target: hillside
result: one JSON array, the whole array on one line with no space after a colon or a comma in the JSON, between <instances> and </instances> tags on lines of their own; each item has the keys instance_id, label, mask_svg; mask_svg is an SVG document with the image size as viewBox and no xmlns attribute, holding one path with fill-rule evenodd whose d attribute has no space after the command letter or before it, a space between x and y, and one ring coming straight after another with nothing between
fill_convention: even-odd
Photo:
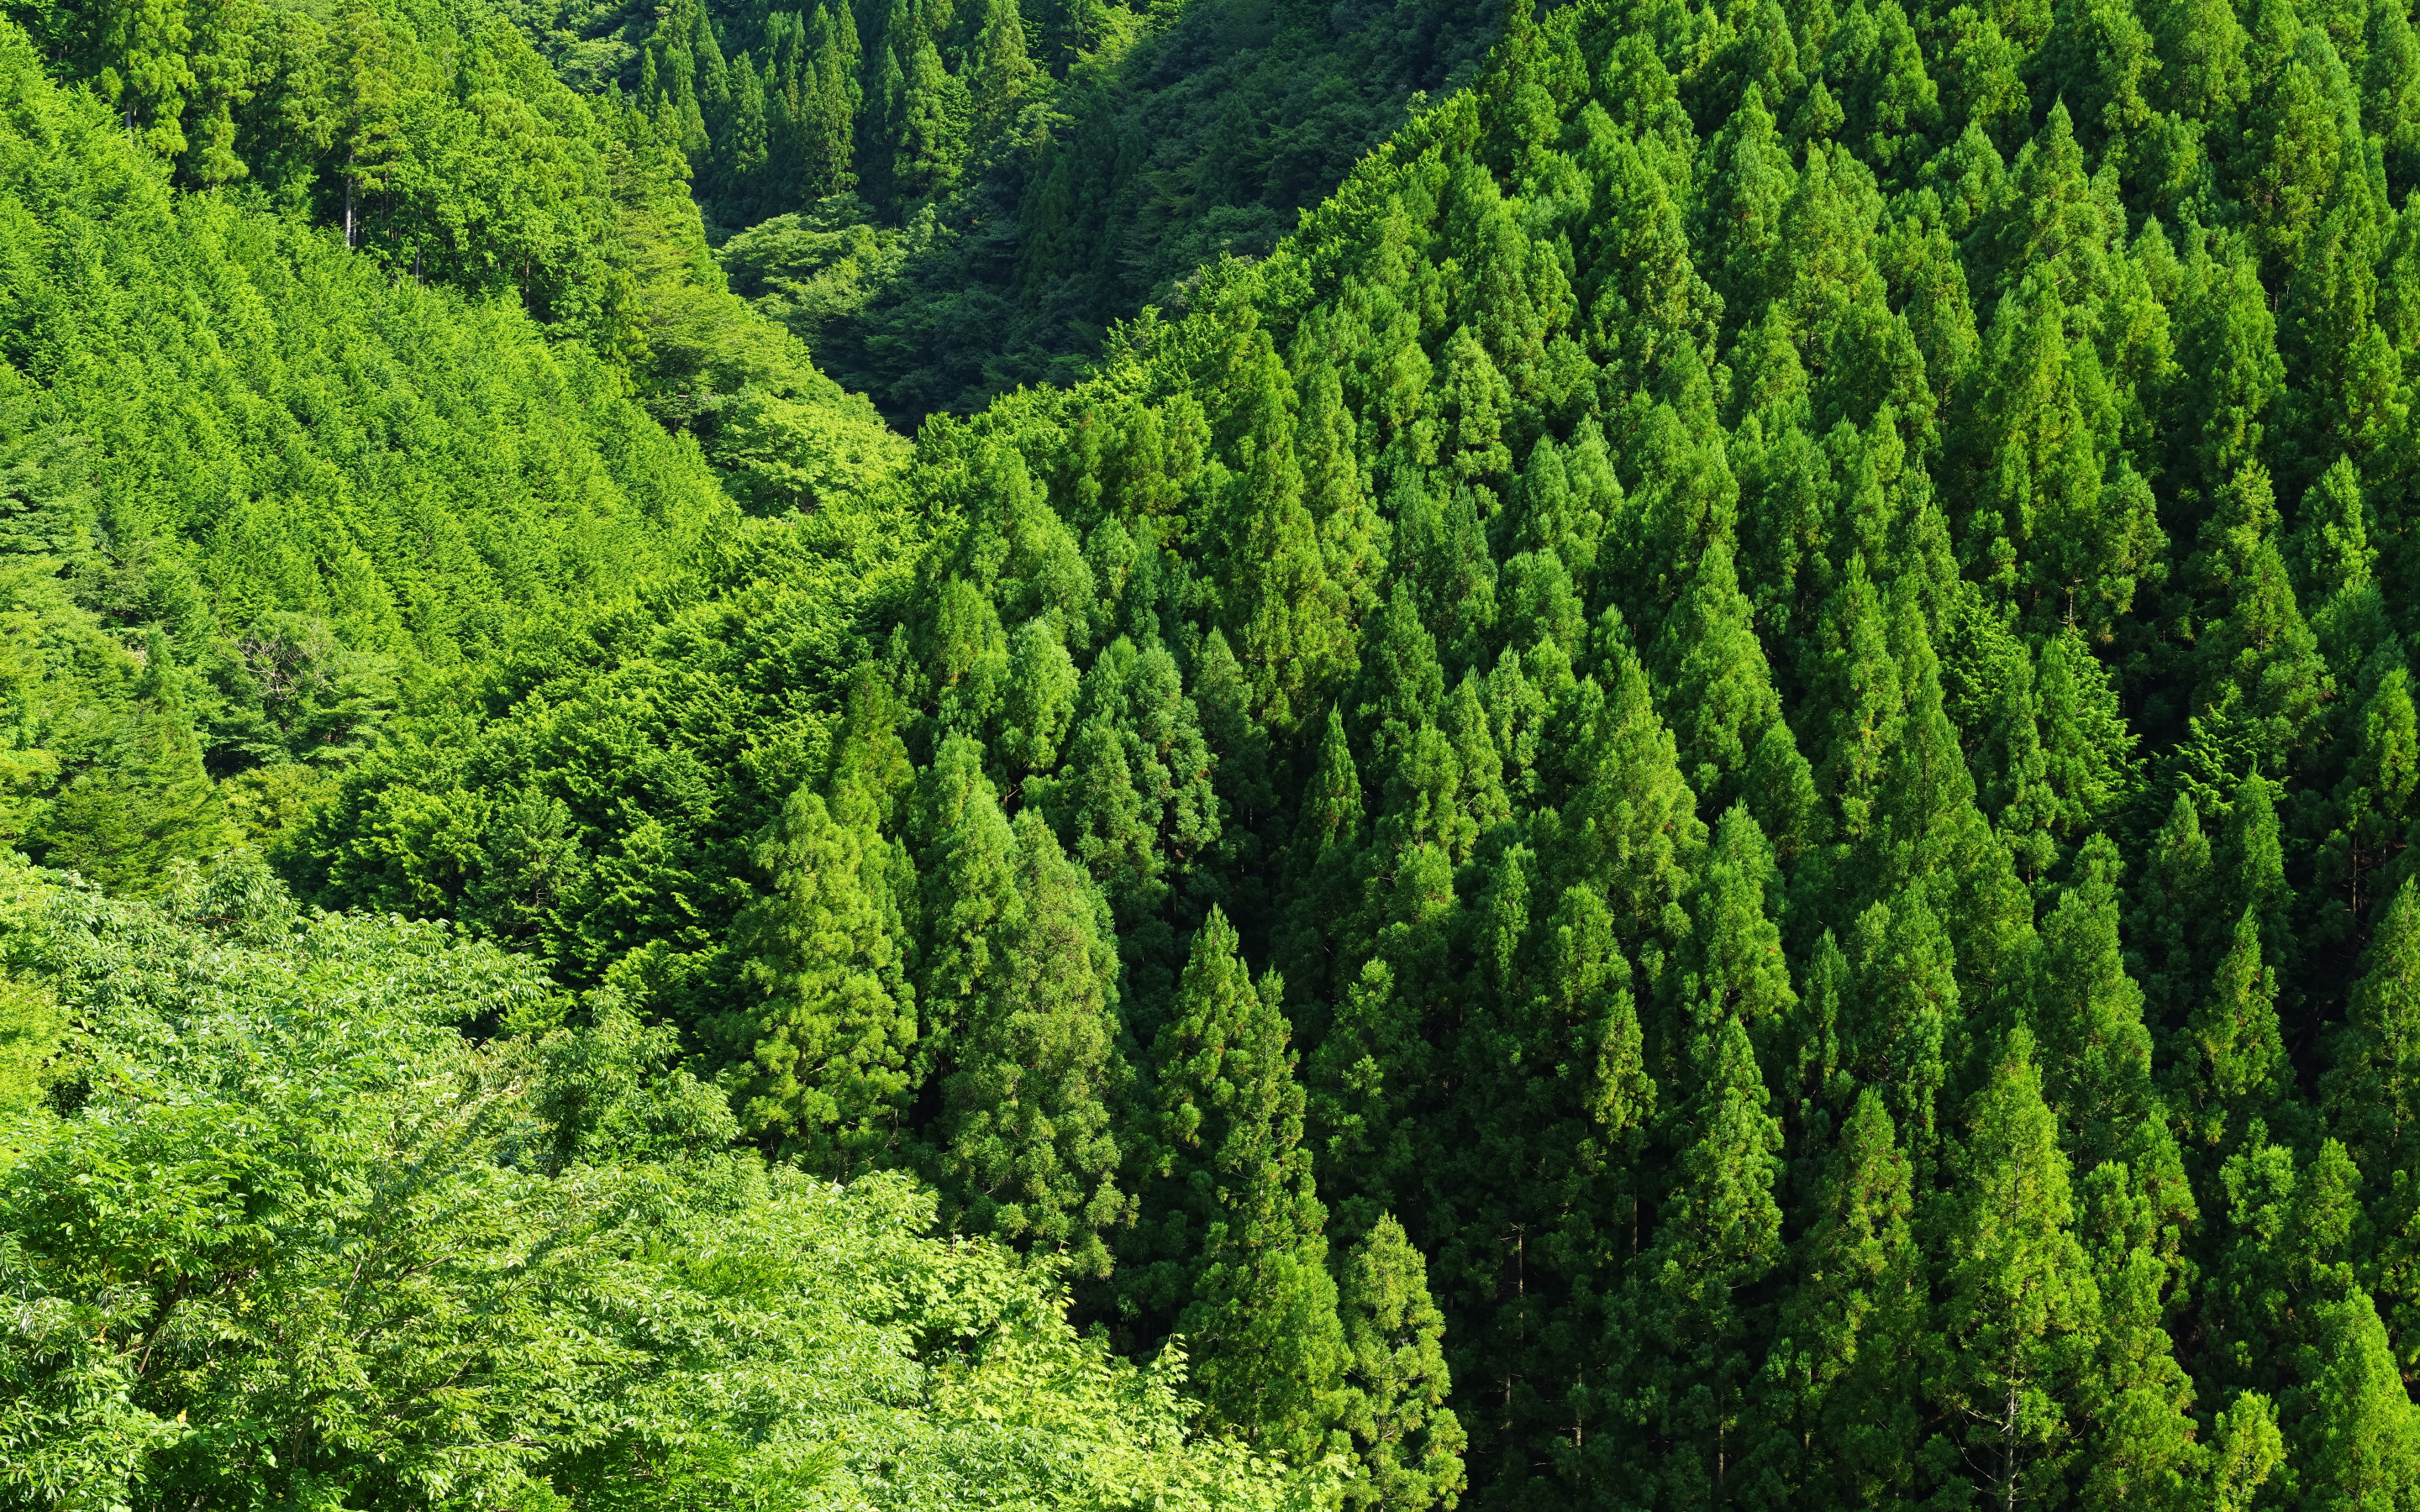
<instances>
[{"instance_id":1,"label":"hillside","mask_svg":"<svg viewBox=\"0 0 2420 1512\"><path fill-rule=\"evenodd\" d=\"M926 418L906 460L688 534L662 513L630 528L673 563L607 594L536 600L313 787L257 848L330 930L430 918L559 981L558 1020L471 1022L471 1041L644 1033L649 1066L750 1169L929 1202L939 1230L1053 1270L1080 1336L1127 1362L1186 1356L1193 1449L1291 1466L1284 1494L1362 1508L2157 1506L2404 1509L2419 1495L2420 881L2414 874L2412 373L2420 370L2420 46L2401 5L2156 0L2025 7L1588 0L1509 14L1470 86L1424 100L1264 257L1218 259L1094 350L1085 377ZM642 69L635 139L682 145L713 208L713 69L729 91L754 42L876 34L861 14L736 20L679 6L639 39L610 16L545 20L560 67L609 91L625 56ZM820 320L844 286L746 261L789 238L879 263L903 207L968 204L896 178L951 160L891 154L892 210L777 217L721 244L743 295ZM991 8L981 21L904 12L923 101L980 100L966 64L1036 18ZM546 350L629 366L628 439L710 478L671 387L564 330ZM1058 101L1142 58L1202 80L1175 45L1214 6L1069 61ZM1072 224L1116 227L1114 177L1062 182ZM863 116L830 116L827 163L865 171ZM1093 277L1079 244L1025 241L1051 280ZM917 107L920 152L956 117ZM1014 345L963 316L973 351Z\"/></svg>"},{"instance_id":2,"label":"hillside","mask_svg":"<svg viewBox=\"0 0 2420 1512\"><path fill-rule=\"evenodd\" d=\"M737 291L807 341L822 367L908 428L934 411L968 413L1017 383L1071 381L1089 368L1107 328L1150 306L1182 307L1198 266L1225 255L1260 257L1431 92L1467 82L1494 32L1495 6L1436 0L1393 8L1253 0L1133 7L1083 1L776 6L684 0L675 6L571 5L516 12L566 77L634 102L687 154L699 200Z\"/></svg>"},{"instance_id":3,"label":"hillside","mask_svg":"<svg viewBox=\"0 0 2420 1512\"><path fill-rule=\"evenodd\" d=\"M1264 263L1213 268L1184 316L1122 330L1095 379L926 429L902 487L943 524L909 591L869 597L853 624L862 671L814 683L820 782L755 797L757 887L718 943L600 950L589 903L526 936L555 959L606 961L675 1023L764 1144L827 1170L901 1163L927 1173L959 1223L1076 1253L1102 1274L1078 1300L1129 1347L1194 1340L1212 1412L1269 1443L1357 1432L1319 1394L1364 1369L1322 1319L1353 1247L1398 1234L1427 1257L1475 1505L2127 1500L2329 1506L2415 1479L2406 1269L2405 1021L2420 893L2408 884L2409 313L2413 43L2402 11L2301 16L2287 6L1920 12L1863 4L1837 9L1569 7L1512 26L1479 82L1399 133ZM697 796L607 811L603 763L527 739L528 704L479 735L476 779L559 791L598 863ZM339 900L380 814L425 780L403 760L330 815L293 865ZM665 634L607 676L675 679L709 665ZM657 723L665 761L706 748Z\"/></svg>"},{"instance_id":4,"label":"hillside","mask_svg":"<svg viewBox=\"0 0 2420 1512\"><path fill-rule=\"evenodd\" d=\"M36 994L76 1023L47 1108L13 1118L0 1204L0 1269L15 1305L0 1370L0 1496L10 1505L726 1506L944 1508L982 1496L1001 1506L1266 1508L1304 1504L1272 1465L1186 1435L1178 1359L1138 1371L1068 1328L1047 1269L997 1246L926 1238L932 1201L901 1178L871 1178L844 1189L726 1150L730 1116L710 1090L663 1065L662 1038L606 1005L574 1026L529 964L398 920L302 917L257 864L177 878L159 907L109 903L8 869L0 875L11 994L0 1028Z\"/></svg>"}]
</instances>

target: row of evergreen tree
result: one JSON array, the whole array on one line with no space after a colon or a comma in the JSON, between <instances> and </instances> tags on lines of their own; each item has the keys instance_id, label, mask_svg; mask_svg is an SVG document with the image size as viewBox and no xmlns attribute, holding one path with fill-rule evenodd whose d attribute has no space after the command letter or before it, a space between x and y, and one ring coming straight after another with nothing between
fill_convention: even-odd
<instances>
[{"instance_id":1,"label":"row of evergreen tree","mask_svg":"<svg viewBox=\"0 0 2420 1512\"><path fill-rule=\"evenodd\" d=\"M1644 4L1515 11L1484 77L1369 161L1268 263L1212 270L1187 320L1127 327L1096 381L927 428L899 490L939 524L935 547L856 602L859 671L823 625L738 661L683 625L640 629L466 738L370 763L286 861L328 901L405 898L427 873L384 841L408 809L484 785L537 794L588 883L531 910L462 915L643 993L721 1073L758 1138L832 1175L895 1162L926 1173L954 1222L1068 1257L1085 1306L1132 1349L1187 1336L1217 1421L1298 1456L1350 1443L1383 1505L1442 1497L1465 1437L1470 1502L1485 1505L2410 1505L2420 1493L2420 892L2410 848L2419 753L2405 647L2420 586L2411 366L2420 350L2420 211L2409 207L2420 52L2401 3ZM611 762L550 732L692 677L789 710L814 779L783 798L733 778L730 809L683 777L737 742L690 722L636 729ZM1373 1366L1344 1345L1337 1288L1391 1248L1408 1317L1419 1253L1450 1365ZM690 866L764 814L755 899L711 896ZM633 938L627 898L659 885L707 912ZM834 521L828 561L895 561Z\"/></svg>"},{"instance_id":2,"label":"row of evergreen tree","mask_svg":"<svg viewBox=\"0 0 2420 1512\"><path fill-rule=\"evenodd\" d=\"M829 196L858 193L889 214L948 193L982 149L1000 142L1040 74L1016 0L987 0L960 8L948 0L898 0L868 9L864 28L848 0L724 20L737 53L729 61L704 0L679 0L659 23L639 58L638 98L664 141L677 143L692 163L698 193L719 221L737 226L805 208ZM1078 4L1055 13L1045 53L1062 53L1061 69L1096 39L1098 7Z\"/></svg>"},{"instance_id":3,"label":"row of evergreen tree","mask_svg":"<svg viewBox=\"0 0 2420 1512\"><path fill-rule=\"evenodd\" d=\"M630 50L619 77L666 140L683 147L709 222L737 234L721 249L737 287L807 340L829 369L908 425L934 409L968 410L1020 381L1063 380L1082 373L1107 324L1149 304L1181 304L1194 269L1223 253L1260 255L1367 150L1402 121L1416 92L1471 76L1494 25L1494 7L1470 0L1427 0L1393 8L1234 0L1179 7L985 3L818 4L791 10L687 0L656 17L634 17L596 44ZM569 67L575 44L549 42Z\"/></svg>"}]
</instances>

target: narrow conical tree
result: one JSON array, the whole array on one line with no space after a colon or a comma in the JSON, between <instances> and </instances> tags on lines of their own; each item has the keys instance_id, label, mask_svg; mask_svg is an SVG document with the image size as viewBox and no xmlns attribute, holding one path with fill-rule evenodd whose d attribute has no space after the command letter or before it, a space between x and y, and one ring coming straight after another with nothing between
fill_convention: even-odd
<instances>
[{"instance_id":1,"label":"narrow conical tree","mask_svg":"<svg viewBox=\"0 0 2420 1512\"><path fill-rule=\"evenodd\" d=\"M2323 1088L2331 1128L2344 1139L2365 1169L2381 1172L2420 1170L2420 879L2407 880L2384 909L2366 955L2364 973L2350 995L2346 1021Z\"/></svg>"},{"instance_id":2,"label":"narrow conical tree","mask_svg":"<svg viewBox=\"0 0 2420 1512\"><path fill-rule=\"evenodd\" d=\"M25 835L28 847L46 866L80 872L92 882L114 890L146 891L163 884L173 862L208 856L237 843L216 790L207 775L185 694L186 674L176 666L166 636L154 630L100 742L94 764L75 777Z\"/></svg>"},{"instance_id":3,"label":"narrow conical tree","mask_svg":"<svg viewBox=\"0 0 2420 1512\"><path fill-rule=\"evenodd\" d=\"M1729 542L1717 541L1699 560L1687 588L1668 616L1654 650L1666 715L1679 743L1684 774L1709 811L1718 813L1743 794L1743 782L1767 734L1781 725L1781 704L1737 579Z\"/></svg>"},{"instance_id":4,"label":"narrow conical tree","mask_svg":"<svg viewBox=\"0 0 2420 1512\"><path fill-rule=\"evenodd\" d=\"M2194 1138L2206 1149L2221 1149L2254 1119L2267 1119L2275 1101L2287 1089L2289 1072L2276 1013L2276 973L2263 963L2257 915L2247 908L2238 919L2230 945L2211 978L2209 995L2188 1021L2182 1060L2188 1082L2186 1115Z\"/></svg>"},{"instance_id":5,"label":"narrow conical tree","mask_svg":"<svg viewBox=\"0 0 2420 1512\"><path fill-rule=\"evenodd\" d=\"M1950 1430L1986 1500L2011 1507L2055 1484L2079 1447L2070 1404L2089 1360L2099 1300L2087 1260L2075 1236L2069 1162L2058 1147L2056 1118L2043 1100L2031 1033L2021 1026L2011 1031L1968 1111L1963 1173L1949 1219L1949 1242L1937 1251L1942 1296L1928 1395L1954 1426Z\"/></svg>"},{"instance_id":6,"label":"narrow conical tree","mask_svg":"<svg viewBox=\"0 0 2420 1512\"><path fill-rule=\"evenodd\" d=\"M1360 1512L1425 1512L1430 1507L1454 1505L1466 1483L1461 1456L1466 1438L1454 1412L1447 1406L1451 1381L1442 1344L1446 1322L1429 1295L1426 1262L1391 1214L1385 1214L1345 1257L1339 1297L1346 1353L1342 1423L1359 1461L1345 1492L1344 1504Z\"/></svg>"},{"instance_id":7,"label":"narrow conical tree","mask_svg":"<svg viewBox=\"0 0 2420 1512\"><path fill-rule=\"evenodd\" d=\"M995 139L1013 118L1038 74L1028 52L1025 30L1018 6L1012 0L986 0L968 67L974 142L979 145Z\"/></svg>"},{"instance_id":8,"label":"narrow conical tree","mask_svg":"<svg viewBox=\"0 0 2420 1512\"><path fill-rule=\"evenodd\" d=\"M1937 1128L1936 1098L1945 1086L1961 1023L1961 996L1955 978L1953 948L1938 916L1918 893L1902 896L1897 906L1874 903L1859 918L1850 938L1854 961L1851 1001L1856 1006L1838 1025L1840 1066L1891 1107L1911 1146L1931 1146Z\"/></svg>"},{"instance_id":9,"label":"narrow conical tree","mask_svg":"<svg viewBox=\"0 0 2420 1512\"><path fill-rule=\"evenodd\" d=\"M1028 809L1013 825L1010 857L1015 899L989 932L990 957L982 993L958 1026L934 1137L933 1166L947 1201L945 1215L968 1227L1062 1253L1078 1274L1106 1276L1112 1266L1104 1233L1133 1219L1132 1202L1118 1187L1121 1158L1111 1114L1132 1095L1117 1006L1118 967L1108 908L1084 874L1066 857L1039 814Z\"/></svg>"},{"instance_id":10,"label":"narrow conical tree","mask_svg":"<svg viewBox=\"0 0 2420 1512\"><path fill-rule=\"evenodd\" d=\"M1303 1145L1305 1103L1280 1004L1283 986L1272 973L1254 984L1238 954L1238 939L1222 912L1214 908L1196 935L1168 1018L1153 1044L1156 1135L1139 1249L1150 1257L1121 1283L1126 1309L1144 1323L1184 1335L1205 1404L1217 1420L1254 1444L1301 1461L1326 1452L1342 1411L1339 1390L1347 1356L1335 1284L1326 1267L1326 1211L1314 1194L1310 1152Z\"/></svg>"},{"instance_id":11,"label":"narrow conical tree","mask_svg":"<svg viewBox=\"0 0 2420 1512\"><path fill-rule=\"evenodd\" d=\"M2077 860L2078 881L2064 891L2040 929L2032 977L2030 1013L2049 1072L2044 1091L2059 1113L2065 1146L2086 1166L2118 1157L2126 1140L2144 1120L2158 1117L2159 1106L2151 1077L2152 1040L2142 1020L2144 995L2126 969L2120 942L2117 883L2120 867L2115 844L2096 834Z\"/></svg>"},{"instance_id":12,"label":"narrow conical tree","mask_svg":"<svg viewBox=\"0 0 2420 1512\"><path fill-rule=\"evenodd\" d=\"M1906 1497L1915 1483L1923 1431L1920 1383L1927 1303L1923 1258L1913 1231L1912 1165L1898 1145L1881 1090L1865 1088L1824 1165L1811 1225L1800 1244L1797 1285L1782 1306L1778 1328L1793 1348L1782 1369L1783 1395L1767 1407L1792 1469L1782 1477L1809 1505L1883 1506Z\"/></svg>"},{"instance_id":13,"label":"narrow conical tree","mask_svg":"<svg viewBox=\"0 0 2420 1512\"><path fill-rule=\"evenodd\" d=\"M737 1050L749 1059L753 1075L738 1108L744 1125L768 1136L811 1169L841 1179L882 1158L894 1138L916 1027L914 993L905 975L907 934L901 905L914 882L905 855L867 829L836 822L819 795L802 786L758 845L757 861L771 886L734 924L733 948L746 963L744 977L764 998L734 1026Z\"/></svg>"},{"instance_id":14,"label":"narrow conical tree","mask_svg":"<svg viewBox=\"0 0 2420 1512\"><path fill-rule=\"evenodd\" d=\"M1616 1310L1617 1335L1609 1343L1632 1390L1657 1407L1641 1433L1618 1441L1621 1457L1604 1472L1658 1504L1721 1504L1733 1461L1753 1440L1750 1416L1758 1339L1761 1333L1742 1293L1769 1274L1783 1258L1780 1211L1775 1196L1782 1140L1745 1024L1731 1016L1709 1027L1691 1071L1699 1091L1679 1114L1673 1185L1658 1214L1654 1246L1633 1270L1634 1279Z\"/></svg>"},{"instance_id":15,"label":"narrow conical tree","mask_svg":"<svg viewBox=\"0 0 2420 1512\"><path fill-rule=\"evenodd\" d=\"M2420 1505L2420 1408L2412 1401L2381 1323L2368 1298L2355 1288L2350 1296L2322 1308L2313 1361L2310 1416L2293 1433L2301 1484L2297 1505L2318 1512L2404 1512Z\"/></svg>"}]
</instances>

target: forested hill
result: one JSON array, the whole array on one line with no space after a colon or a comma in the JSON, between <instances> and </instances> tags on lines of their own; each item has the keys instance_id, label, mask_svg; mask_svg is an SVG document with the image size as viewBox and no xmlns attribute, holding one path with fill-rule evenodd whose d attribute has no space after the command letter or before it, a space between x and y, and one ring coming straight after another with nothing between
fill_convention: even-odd
<instances>
[{"instance_id":1,"label":"forested hill","mask_svg":"<svg viewBox=\"0 0 2420 1512\"><path fill-rule=\"evenodd\" d=\"M1482 0L1424 0L1395 6L1293 0L1208 0L1148 6L1089 0L681 0L668 7L569 1L515 8L566 76L634 101L684 152L734 286L808 341L824 368L908 427L935 409L964 413L1020 382L1069 381L1088 368L1108 326L1150 305L1181 307L1199 266L1221 255L1262 256L1429 92L1466 83L1494 34L1497 7Z\"/></svg>"},{"instance_id":2,"label":"forested hill","mask_svg":"<svg viewBox=\"0 0 2420 1512\"><path fill-rule=\"evenodd\" d=\"M816 371L794 339L733 299L708 250L679 154L633 109L574 94L510 24L478 0L356 0L334 8L277 3L142 8L28 1L0 9L24 26L50 75L104 104L132 146L169 171L171 183L248 209L326 227L394 278L455 289L477 303L513 303L553 338L582 340L670 427L695 434L744 507L769 514L869 486L896 462L901 447L868 406Z\"/></svg>"},{"instance_id":3,"label":"forested hill","mask_svg":"<svg viewBox=\"0 0 2420 1512\"><path fill-rule=\"evenodd\" d=\"M105 71L73 103L15 64L7 169L125 237L171 214L288 238L277 262L597 378L592 504L656 553L628 579L532 592L368 736L244 756L298 797L255 841L308 915L239 854L200 876L148 856L106 879L145 904L9 873L10 1041L54 1049L0 1213L17 1333L1 1336L0 1447L72 1436L148 1505L228 1503L275 1458L290 1502L613 1505L675 1466L706 1505L766 1486L806 1504L1270 1503L1392 1508L2125 1506L2407 1510L2420 1504L2420 735L2406 650L2420 596L2412 391L2420 373L2420 46L2401 0L2067 0L2039 5L1586 0L1510 10L1472 86L1427 102L1263 261L1219 260L1160 310L1114 328L1091 378L927 420L897 471L813 487L737 439L756 378L684 385L503 286L415 287L399 253L345 239L322 176L306 234L238 188L171 196ZM124 700L131 790L194 794L168 613L139 604L102 623ZM26 208L0 331L50 332L90 305L194 325L211 292L109 305L79 221ZM715 32L677 7L649 43L653 117L613 116L634 145L686 131ZM684 301L697 373L761 336L681 230ZM362 1313L328 1257L386 1255L431 1301L392 1327ZM65 457L112 409L41 373ZM250 1321L289 1296L343 1320L300 1346ZM36 783L69 746L15 736ZM3 1452L8 1495L58 1503ZM267 560L230 533L191 561ZM95 616L70 571L26 571ZM147 260L213 244L143 232ZM427 1407L340 1419L338 1397ZM797 1321L823 1288L847 1316Z\"/></svg>"},{"instance_id":4,"label":"forested hill","mask_svg":"<svg viewBox=\"0 0 2420 1512\"><path fill-rule=\"evenodd\" d=\"M2420 54L2401 7L1857 4L1575 6L1512 19L1477 85L1419 116L1263 264L1214 268L1185 316L1125 327L1096 379L926 427L904 486L941 524L937 546L808 665L700 633L751 599L631 640L453 744L375 757L283 862L328 901L464 897L463 919L610 980L675 1024L764 1147L830 1173L907 1164L936 1182L947 1220L1076 1259L1081 1306L1129 1350L1185 1335L1214 1419L1288 1454L1355 1448L1389 1506L1442 1497L1464 1438L1469 1505L2405 1505L2420 1492L2415 1271L2420 884L2412 882L2412 507ZM493 792L545 795L557 887L540 906L479 906L447 873L533 877L511 840L427 860L387 837ZM716 779L746 736L649 715L672 688L783 714L818 779L786 797ZM1434 1298L1447 1370L1368 1348L1357 1316L1421 1317ZM632 951L631 897L690 908ZM752 847L752 896L706 901Z\"/></svg>"},{"instance_id":5,"label":"forested hill","mask_svg":"<svg viewBox=\"0 0 2420 1512\"><path fill-rule=\"evenodd\" d=\"M1181 1349L1132 1363L1071 1326L1058 1266L994 1241L936 1233L934 1194L896 1171L838 1186L740 1145L727 1099L676 1066L678 1040L597 991L571 999L531 960L427 921L304 912L256 856L396 727L472 726L527 664L577 665L611 637L756 565L820 554L819 508L919 538L874 502L904 447L721 288L672 157L627 117L605 131L506 29L468 10L484 48L423 14L149 8L51 17L50 52L0 20L0 1505L10 1509L805 1507L1305 1508L1332 1503L1343 1465L1289 1466L1200 1426ZM179 116L163 80L247 67L231 161L192 155L226 136L206 96ZM310 136L330 99L376 112L357 152ZM116 52L62 54L56 39L97 36Z\"/></svg>"}]
</instances>

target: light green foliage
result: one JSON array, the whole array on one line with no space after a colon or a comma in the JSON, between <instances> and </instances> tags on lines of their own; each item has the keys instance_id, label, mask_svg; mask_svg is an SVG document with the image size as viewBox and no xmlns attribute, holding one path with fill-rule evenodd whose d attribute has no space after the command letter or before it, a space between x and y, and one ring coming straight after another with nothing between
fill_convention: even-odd
<instances>
[{"instance_id":1,"label":"light green foliage","mask_svg":"<svg viewBox=\"0 0 2420 1512\"><path fill-rule=\"evenodd\" d=\"M747 974L766 1000L741 1031L754 1041L745 1047L761 1080L739 1105L752 1128L776 1132L810 1169L844 1175L896 1139L896 1104L907 1086L908 1055L916 1032L914 992L904 975L907 940L901 904L909 888L905 858L867 828L837 823L819 795L802 787L786 807L757 856L773 884L773 893L743 914L735 926L734 950L748 959Z\"/></svg>"},{"instance_id":2,"label":"light green foliage","mask_svg":"<svg viewBox=\"0 0 2420 1512\"><path fill-rule=\"evenodd\" d=\"M1413 1511L1456 1501L1464 1486L1462 1428L1448 1406L1451 1380L1441 1345L1445 1320L1429 1297L1426 1263L1391 1215L1385 1215L1344 1258L1338 1307L1345 1329L1347 1405L1342 1417L1363 1464L1345 1492L1347 1506Z\"/></svg>"},{"instance_id":3,"label":"light green foliage","mask_svg":"<svg viewBox=\"0 0 2420 1512\"><path fill-rule=\"evenodd\" d=\"M719 1506L739 1498L798 1505L943 1507L979 1497L1018 1505L1315 1505L1319 1488L1186 1429L1180 1361L1137 1370L1068 1326L1048 1277L994 1244L928 1239L933 1199L895 1175L833 1186L723 1149L733 1125L721 1101L663 1061L667 1046L610 1004L567 1026L530 964L420 924L299 915L273 882L238 870L184 881L157 910L51 888L39 918L12 914L9 950L79 1015L70 1071L84 1093L76 1111L35 1130L0 1201L0 1262L22 1306L0 1356L0 1488L23 1505L259 1498L311 1504ZM478 1045L453 1026L472 1018L520 1031Z\"/></svg>"},{"instance_id":4,"label":"light green foliage","mask_svg":"<svg viewBox=\"0 0 2420 1512\"><path fill-rule=\"evenodd\" d=\"M529 1081L493 1203L445 1210L497 1233L644 1169L665 1247L559 1248L601 1277L675 1262L684 1224L830 1197L750 1163L908 1193L1033 1297L1061 1274L1103 1380L1180 1338L1207 1423L1373 1506L2394 1506L2409 1482L2407 1376L2420 1368L2420 884L2413 881L2420 261L2415 50L2400 0L1642 5L977 4L526 6L515 12L585 98L467 1L451 9L145 11L107 37L29 5L58 92L20 49L0 216L0 833L123 894L178 893L178 864L250 841L319 905L429 918L528 951L564 988L444 1043L479 1075ZM27 1128L69 1129L123 1089L76 1074L90 1015L53 990L71 1039ZM797 336L920 430L894 439L806 369ZM566 1422L655 1424L613 1382L551 1399ZM628 1312L496 1351L624 1347ZM399 1387L392 1420L485 1406ZM297 932L411 928L338 913Z\"/></svg>"}]
</instances>

